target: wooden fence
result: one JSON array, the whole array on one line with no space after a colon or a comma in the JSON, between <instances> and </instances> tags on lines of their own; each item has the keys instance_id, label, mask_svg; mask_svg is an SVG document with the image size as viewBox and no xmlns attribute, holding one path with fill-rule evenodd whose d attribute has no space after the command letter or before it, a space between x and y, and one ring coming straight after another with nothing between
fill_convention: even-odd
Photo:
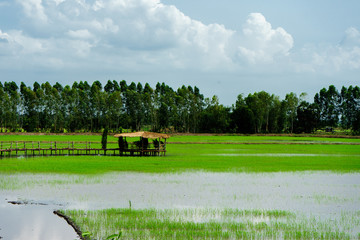
<instances>
[{"instance_id":1,"label":"wooden fence","mask_svg":"<svg viewBox=\"0 0 360 240\"><path fill-rule=\"evenodd\" d=\"M158 156L162 155L165 156L166 152L166 144L162 143L157 144L149 143L146 147L140 146L134 142L130 142L126 148L120 149L117 142L108 142L106 149L102 149L101 142L84 142L56 141L52 142L44 141L0 141L0 157L34 156L55 156L78 155L96 155L119 156Z\"/></svg>"}]
</instances>

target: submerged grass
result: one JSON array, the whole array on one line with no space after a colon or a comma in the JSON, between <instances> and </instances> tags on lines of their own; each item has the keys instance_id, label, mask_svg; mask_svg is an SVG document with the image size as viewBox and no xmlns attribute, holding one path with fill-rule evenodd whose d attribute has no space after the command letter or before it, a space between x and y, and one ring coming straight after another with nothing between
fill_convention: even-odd
<instances>
[{"instance_id":1,"label":"submerged grass","mask_svg":"<svg viewBox=\"0 0 360 240\"><path fill-rule=\"evenodd\" d=\"M35 186L45 186L55 187L59 185L74 184L97 184L103 182L101 176L79 175L53 175L55 174L48 175L34 174L28 173L30 174L15 173L17 174L0 174L0 190L15 190L34 187Z\"/></svg>"},{"instance_id":2,"label":"submerged grass","mask_svg":"<svg viewBox=\"0 0 360 240\"><path fill-rule=\"evenodd\" d=\"M72 218L82 231L92 232L95 239L103 239L110 234L121 231L122 235L122 239L280 239L351 239L359 234L356 229L356 222L349 227L349 223L345 223L348 231L343 230L342 222L323 221L315 218L298 217L292 212L272 210L248 210L226 209L221 210L217 209L182 209L162 210L148 209L142 210L120 209L109 209L105 210L95 210L91 211L75 210L67 210L63 212Z\"/></svg>"}]
</instances>

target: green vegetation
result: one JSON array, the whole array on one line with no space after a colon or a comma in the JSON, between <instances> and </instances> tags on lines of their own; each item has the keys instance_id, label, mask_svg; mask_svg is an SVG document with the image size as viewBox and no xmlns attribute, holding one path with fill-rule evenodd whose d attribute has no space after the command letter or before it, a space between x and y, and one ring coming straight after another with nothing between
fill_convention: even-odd
<instances>
[{"instance_id":1,"label":"green vegetation","mask_svg":"<svg viewBox=\"0 0 360 240\"><path fill-rule=\"evenodd\" d=\"M338 221L324 220L308 217L300 217L291 212L272 210L260 210L214 209L182 209L160 210L150 209L142 210L120 209L109 209L105 210L88 211L76 210L66 210L64 213L74 219L76 224L82 229L94 234L95 239L104 239L109 235L120 230L122 234L122 239L265 239L351 239L354 237L348 233L354 230L358 233L356 229L359 223L357 219L359 213L355 213L355 217L350 222L345 219Z\"/></svg>"},{"instance_id":2,"label":"green vegetation","mask_svg":"<svg viewBox=\"0 0 360 240\"><path fill-rule=\"evenodd\" d=\"M317 170L344 172L360 172L360 153L358 145L331 145L269 144L167 144L167 157L122 157L100 156L59 156L16 158L1 158L0 172L5 173L55 173L78 174L99 174L116 171L147 172L154 172L158 173L169 172L197 171L234 172L268 172L291 171L319 171ZM197 141L204 142L208 140L216 142L223 142L236 140L236 136L189 136L183 137L179 136L172 141ZM285 137L268 138L258 137L264 141L274 141L278 138L285 142L293 140ZM358 141L358 139L337 139L341 141ZM250 137L249 142L256 141L255 137ZM322 141L335 140L318 138ZM247 137L240 137L243 142ZM49 136L38 136L40 138ZM2 140L7 136L2 136ZM93 135L88 137L92 139Z\"/></svg>"},{"instance_id":3,"label":"green vegetation","mask_svg":"<svg viewBox=\"0 0 360 240\"><path fill-rule=\"evenodd\" d=\"M323 137L315 135L310 136L306 135L277 135L279 136L263 135L260 136L256 135L247 135L249 136L241 135L200 135L175 135L170 138L167 142L180 142L185 143L189 142L210 143L321 143L360 143L360 138L351 138L324 136Z\"/></svg>"},{"instance_id":4,"label":"green vegetation","mask_svg":"<svg viewBox=\"0 0 360 240\"><path fill-rule=\"evenodd\" d=\"M101 174L116 172L172 173L191 171L234 172L254 172L329 171L342 173L353 172L360 172L360 161L359 138L332 138L301 136L247 136L225 135L218 136L210 135L177 135L169 138L166 157L125 157L103 156L58 156L19 158L0 158L0 189L13 190L45 184L52 186L60 184L77 184L98 183L102 181ZM359 237L360 212L344 212L340 218L333 219L327 218L303 216L298 213L274 210L204 209L133 209L129 200L130 208L86 211L80 210L63 210L64 214L74 220L88 239L255 239L354 239ZM101 146L101 135L0 135L0 141L93 141L92 146ZM319 194L313 197L318 202L344 202L342 197ZM21 174L33 174L38 177L38 173L52 173L52 179L36 178L30 181L20 177ZM118 145L115 138L109 137L109 147Z\"/></svg>"},{"instance_id":5,"label":"green vegetation","mask_svg":"<svg viewBox=\"0 0 360 240\"><path fill-rule=\"evenodd\" d=\"M326 129L331 133L336 127L356 134L360 134L360 88L356 86L342 87L340 93L332 84L328 89L324 88L315 94L313 104L304 100L306 94L302 93L299 97L294 93L288 93L283 100L279 96L263 91L251 93L247 96L239 95L236 101L231 107L222 105L217 96L206 98L196 86L183 86L175 90L164 83L157 83L154 89L147 82L144 87L141 83L128 83L124 79L120 82L109 80L104 87L99 81L93 82L91 86L87 81L74 82L71 86L63 86L59 83L52 85L48 82L40 84L36 82L29 86L22 82L19 87L15 82L0 83L0 132L54 132L58 133L75 132L99 132L106 128L113 132L120 132L123 128L135 130L149 129L153 131L207 133L312 133L319 129Z\"/></svg>"},{"instance_id":6,"label":"green vegetation","mask_svg":"<svg viewBox=\"0 0 360 240\"><path fill-rule=\"evenodd\" d=\"M229 134L225 135L205 134L192 135L174 134L168 140L169 143L174 142L180 142L185 143L189 142L210 143L267 143L271 142L288 143L332 143L336 142L341 143L360 143L360 137L345 137L329 135L320 136L316 135L240 135L235 135ZM86 142L84 141L93 142L100 142L102 138L102 134L68 134L60 135L62 134L46 135L0 135L0 141L49 141L63 141ZM115 143L118 139L108 135L108 143L111 142ZM134 138L127 138L127 141L139 140Z\"/></svg>"}]
</instances>

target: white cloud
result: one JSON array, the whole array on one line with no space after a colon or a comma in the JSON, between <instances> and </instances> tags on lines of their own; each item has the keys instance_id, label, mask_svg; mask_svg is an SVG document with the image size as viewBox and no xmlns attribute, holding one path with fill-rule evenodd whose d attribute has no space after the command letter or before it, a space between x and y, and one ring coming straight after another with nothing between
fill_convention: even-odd
<instances>
[{"instance_id":1,"label":"white cloud","mask_svg":"<svg viewBox=\"0 0 360 240\"><path fill-rule=\"evenodd\" d=\"M343 41L337 46L330 46L321 50L317 47L310 48L306 47L296 53L292 51L294 44L293 36L281 27L273 27L261 13L251 13L245 23L236 31L219 24L206 24L190 18L174 6L164 4L157 0L17 0L28 18L46 21L41 27L32 28L31 24L37 25L31 21L25 25L18 27L22 30L13 30L6 33L0 32L0 43L5 50L6 41L11 47L12 53L21 58L34 54L45 63L50 58L54 62L71 63L75 65L80 64L77 58L81 59L81 67L94 68L106 62L107 68L118 69L122 67L130 71L144 68L191 69L199 69L203 71L260 71L279 71L310 72L325 71L329 68L335 70L360 68L360 32L355 28L349 28L346 32ZM68 65L57 64L64 67Z\"/></svg>"},{"instance_id":2,"label":"white cloud","mask_svg":"<svg viewBox=\"0 0 360 240\"><path fill-rule=\"evenodd\" d=\"M360 33L356 28L352 27L350 27L345 31L345 35L344 38L340 44L343 47L351 47L355 45L360 46Z\"/></svg>"},{"instance_id":3,"label":"white cloud","mask_svg":"<svg viewBox=\"0 0 360 240\"><path fill-rule=\"evenodd\" d=\"M42 4L42 0L17 0L17 2L21 4L23 6L25 14L29 17L32 18L36 19L43 22L47 22L48 19L44 11L44 8Z\"/></svg>"},{"instance_id":4,"label":"white cloud","mask_svg":"<svg viewBox=\"0 0 360 240\"><path fill-rule=\"evenodd\" d=\"M239 37L240 45L238 48L239 55L244 57L252 63L263 62L272 62L275 56L285 56L289 55L289 51L293 46L293 40L292 36L288 33L281 27L273 29L270 23L266 21L265 17L260 13L251 13L249 17L244 26L242 32L243 34Z\"/></svg>"},{"instance_id":5,"label":"white cloud","mask_svg":"<svg viewBox=\"0 0 360 240\"><path fill-rule=\"evenodd\" d=\"M7 33L2 33L0 29L0 42L2 38L4 40L2 41L6 44L6 48L10 51L6 51L15 55L19 55L26 54L26 55L31 54L43 52L46 50L45 47L46 40L41 40L29 37L24 35L22 31L14 30L11 31Z\"/></svg>"},{"instance_id":6,"label":"white cloud","mask_svg":"<svg viewBox=\"0 0 360 240\"><path fill-rule=\"evenodd\" d=\"M313 71L322 72L329 74L346 70L360 69L360 33L356 28L352 27L345 31L345 35L339 45L335 46L330 45L323 47L310 47L311 50L307 49L304 50L311 56L310 62L309 63L313 70ZM299 61L304 61L304 59L299 59Z\"/></svg>"},{"instance_id":7,"label":"white cloud","mask_svg":"<svg viewBox=\"0 0 360 240\"><path fill-rule=\"evenodd\" d=\"M94 36L86 29L83 29L74 31L73 30L69 30L67 34L71 37L73 38L86 39L92 38Z\"/></svg>"},{"instance_id":8,"label":"white cloud","mask_svg":"<svg viewBox=\"0 0 360 240\"><path fill-rule=\"evenodd\" d=\"M7 42L9 38L9 35L8 34L4 32L4 34L1 30L0 28L0 41Z\"/></svg>"},{"instance_id":9,"label":"white cloud","mask_svg":"<svg viewBox=\"0 0 360 240\"><path fill-rule=\"evenodd\" d=\"M104 2L102 0L99 0L95 1L95 2L92 7L93 10L96 11L100 10L100 9L104 8Z\"/></svg>"}]
</instances>

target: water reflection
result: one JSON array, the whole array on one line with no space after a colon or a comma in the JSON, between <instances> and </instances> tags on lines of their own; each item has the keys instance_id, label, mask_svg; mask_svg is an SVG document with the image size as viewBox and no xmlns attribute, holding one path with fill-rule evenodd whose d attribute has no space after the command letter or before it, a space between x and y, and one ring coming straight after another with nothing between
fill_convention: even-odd
<instances>
[{"instance_id":1,"label":"water reflection","mask_svg":"<svg viewBox=\"0 0 360 240\"><path fill-rule=\"evenodd\" d=\"M23 205L16 205L10 204L3 198L0 204L0 237L5 240L10 240L14 239L21 240L40 240L45 239L60 240L79 239L72 227L68 225L64 219L62 219L53 213L53 206L47 205L48 206L31 204Z\"/></svg>"},{"instance_id":2,"label":"water reflection","mask_svg":"<svg viewBox=\"0 0 360 240\"><path fill-rule=\"evenodd\" d=\"M32 215L32 208L39 212L52 206L56 203L62 203L62 206L55 205L55 209L86 209L125 208L129 207L129 199L132 203L132 208L141 209L151 208L160 209L218 208L249 209L282 210L308 215L325 219L338 220L348 213L360 213L360 173L338 173L321 171L319 172L290 172L268 173L231 173L189 172L173 174L123 173L114 173L87 177L76 175L44 174L26 174L0 175L0 200L6 198L10 200L27 199L50 204L49 206L13 206L7 203L20 217L22 212L28 211L27 215L31 216L24 220L12 219L15 237L5 238L4 229L7 229L7 216L14 215L8 211L8 207L0 206L0 235L6 239L18 239L22 236L39 236L39 230L33 230L37 224L42 229L48 229L52 231L53 226L61 224L44 225L51 221L45 220L40 221L36 215ZM51 209L46 213L63 224L70 231L75 234L65 221L52 214ZM23 221L26 227L19 230L15 224ZM57 239L57 232L45 239ZM40 238L25 238L28 239L44 239L41 235ZM65 239L73 239L76 237L69 237ZM61 230L62 235L66 231Z\"/></svg>"}]
</instances>

